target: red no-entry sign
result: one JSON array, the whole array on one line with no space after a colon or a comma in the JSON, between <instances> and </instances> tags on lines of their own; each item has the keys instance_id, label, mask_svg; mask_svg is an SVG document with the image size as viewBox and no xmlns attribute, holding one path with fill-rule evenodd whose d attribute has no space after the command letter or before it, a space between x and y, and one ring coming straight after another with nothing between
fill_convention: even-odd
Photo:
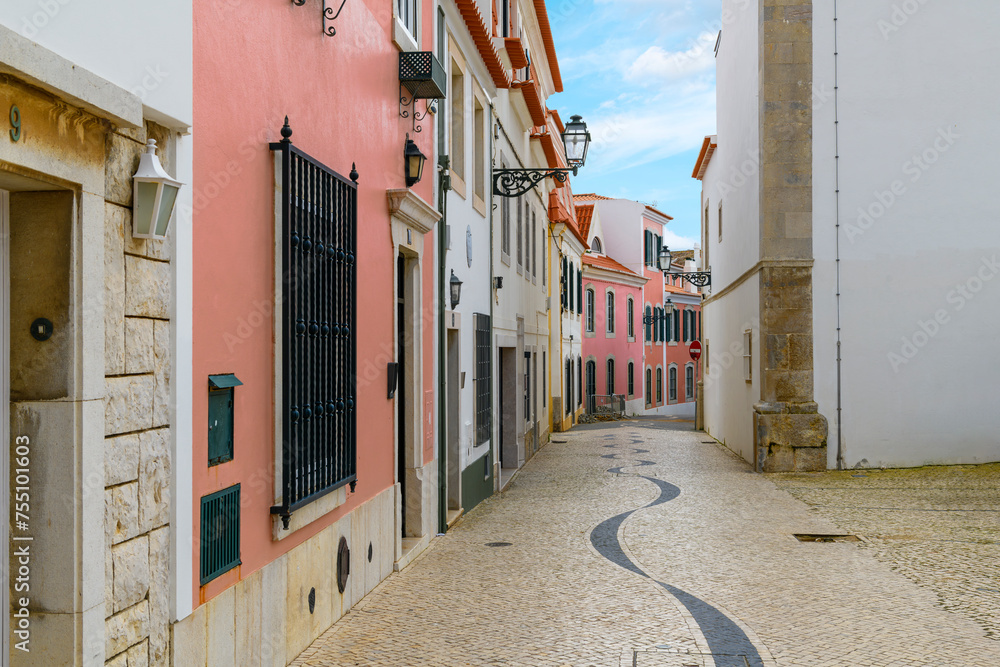
<instances>
[{"instance_id":1,"label":"red no-entry sign","mask_svg":"<svg viewBox=\"0 0 1000 667\"><path fill-rule=\"evenodd\" d=\"M698 361L702 353L702 344L698 341L693 341L689 347L689 352L691 357L694 361Z\"/></svg>"}]
</instances>

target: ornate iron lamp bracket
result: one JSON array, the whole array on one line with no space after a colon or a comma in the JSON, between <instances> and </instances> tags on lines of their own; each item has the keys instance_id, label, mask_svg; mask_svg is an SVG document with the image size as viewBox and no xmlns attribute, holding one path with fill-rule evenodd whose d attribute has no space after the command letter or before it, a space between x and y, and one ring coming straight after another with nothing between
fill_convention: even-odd
<instances>
[{"instance_id":1,"label":"ornate iron lamp bracket","mask_svg":"<svg viewBox=\"0 0 1000 667\"><path fill-rule=\"evenodd\" d=\"M332 6L328 7L325 0L323 0L323 10L322 14L323 24L322 33L328 36L335 36L337 32L332 22L338 18L344 7L346 0L343 0L338 10L335 13ZM299 6L303 6L306 0L291 0L294 5Z\"/></svg>"},{"instance_id":2,"label":"ornate iron lamp bracket","mask_svg":"<svg viewBox=\"0 0 1000 667\"><path fill-rule=\"evenodd\" d=\"M692 284L700 288L706 287L711 285L711 272L664 272L664 276L673 276L680 277Z\"/></svg>"},{"instance_id":3,"label":"ornate iron lamp bracket","mask_svg":"<svg viewBox=\"0 0 1000 667\"><path fill-rule=\"evenodd\" d=\"M413 96L407 97L404 91L404 86L401 82L400 87L399 110L401 118L412 118L412 128L415 133L422 133L422 126L417 124L425 119L431 111L432 100L425 98L425 111L421 113L417 111L416 102L417 98Z\"/></svg>"},{"instance_id":4,"label":"ornate iron lamp bracket","mask_svg":"<svg viewBox=\"0 0 1000 667\"><path fill-rule=\"evenodd\" d=\"M577 171L572 169L494 169L493 174L493 194L502 197L518 197L528 192L546 178L553 177L558 183L565 183L569 174Z\"/></svg>"}]
</instances>

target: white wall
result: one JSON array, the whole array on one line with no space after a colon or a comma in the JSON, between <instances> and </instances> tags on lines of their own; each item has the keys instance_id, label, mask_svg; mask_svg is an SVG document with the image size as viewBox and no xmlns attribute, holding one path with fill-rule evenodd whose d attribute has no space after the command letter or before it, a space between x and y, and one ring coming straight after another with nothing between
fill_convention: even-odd
<instances>
[{"instance_id":1,"label":"white wall","mask_svg":"<svg viewBox=\"0 0 1000 667\"><path fill-rule=\"evenodd\" d=\"M724 0L722 37L717 60L717 125L718 147L710 163L711 177L705 176L701 215L708 203L710 222L707 236L708 260L712 270L712 286L705 291L709 294L719 291L752 267L759 259L759 174L758 51L758 18L756 2L747 3L743 0ZM720 244L718 233L718 216L720 201L723 206L723 236Z\"/></svg>"},{"instance_id":2,"label":"white wall","mask_svg":"<svg viewBox=\"0 0 1000 667\"><path fill-rule=\"evenodd\" d=\"M1000 4L989 0L905 3L881 0L861 3L839 3L839 81L834 79L833 3L814 4L815 111L814 118L814 315L816 391L821 413L830 417L830 465L835 465L837 437L835 256L840 241L843 378L843 439L847 465L911 465L998 460L996 396L999 388L996 335L1000 326L1000 254L1000 200L995 197L1000 129L995 117L1000 104L997 69L1000 49L993 33L1000 22ZM840 152L840 230L837 234L835 153ZM839 152L834 142L834 85L839 85ZM715 271L723 264L714 256Z\"/></svg>"},{"instance_id":3,"label":"white wall","mask_svg":"<svg viewBox=\"0 0 1000 667\"><path fill-rule=\"evenodd\" d=\"M137 95L144 102L146 115L169 127L190 126L192 116L192 0L166 0L155 2L139 2L131 0L5 0L0 5L0 23L63 57Z\"/></svg>"},{"instance_id":4,"label":"white wall","mask_svg":"<svg viewBox=\"0 0 1000 667\"><path fill-rule=\"evenodd\" d=\"M643 276L643 246L644 242L642 216L646 206L641 203L625 199L597 200L595 209L600 212L601 224L604 235L602 239L605 254L613 258L630 270Z\"/></svg>"},{"instance_id":5,"label":"white wall","mask_svg":"<svg viewBox=\"0 0 1000 667\"><path fill-rule=\"evenodd\" d=\"M748 461L754 461L753 405L760 400L759 280L757 273L730 293L702 307L702 319L703 346L707 351L708 368L703 377L703 397L705 408L705 430L715 438L724 443ZM745 381L743 369L744 332L747 328L752 330L752 382Z\"/></svg>"}]
</instances>

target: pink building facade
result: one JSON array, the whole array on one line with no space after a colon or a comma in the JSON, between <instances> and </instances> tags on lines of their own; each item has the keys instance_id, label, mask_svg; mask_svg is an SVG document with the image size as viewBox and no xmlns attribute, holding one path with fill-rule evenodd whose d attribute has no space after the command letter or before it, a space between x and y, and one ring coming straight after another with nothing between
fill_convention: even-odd
<instances>
[{"instance_id":1,"label":"pink building facade","mask_svg":"<svg viewBox=\"0 0 1000 667\"><path fill-rule=\"evenodd\" d=\"M192 480L181 507L190 507L190 562L178 564L178 576L190 576L191 601L174 630L175 664L246 664L286 664L394 569L405 566L437 532L434 381L434 229L439 217L433 167L421 181L407 188L403 153L409 136L431 165L435 160L435 126L429 119L417 133L412 108L401 117L400 54L434 50L434 2L394 3L361 0L332 23L312 3L267 3L252 11L232 3L197 3L194 10L194 304Z\"/></svg>"},{"instance_id":2,"label":"pink building facade","mask_svg":"<svg viewBox=\"0 0 1000 667\"><path fill-rule=\"evenodd\" d=\"M609 257L592 253L583 257L584 310L583 316L584 395L589 413L597 412L607 402L594 396L624 396L626 414L636 414L644 404L644 390L642 380L643 350L641 313L642 293L646 280Z\"/></svg>"}]
</instances>

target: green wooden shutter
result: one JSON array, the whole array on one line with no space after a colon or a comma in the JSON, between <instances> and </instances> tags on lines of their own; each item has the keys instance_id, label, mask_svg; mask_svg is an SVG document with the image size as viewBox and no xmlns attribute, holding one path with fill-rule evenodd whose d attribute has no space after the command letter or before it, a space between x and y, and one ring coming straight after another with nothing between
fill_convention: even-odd
<instances>
[{"instance_id":1,"label":"green wooden shutter","mask_svg":"<svg viewBox=\"0 0 1000 667\"><path fill-rule=\"evenodd\" d=\"M652 312L650 307L648 305L645 310L645 341L650 342L652 338L652 333L651 316Z\"/></svg>"}]
</instances>

